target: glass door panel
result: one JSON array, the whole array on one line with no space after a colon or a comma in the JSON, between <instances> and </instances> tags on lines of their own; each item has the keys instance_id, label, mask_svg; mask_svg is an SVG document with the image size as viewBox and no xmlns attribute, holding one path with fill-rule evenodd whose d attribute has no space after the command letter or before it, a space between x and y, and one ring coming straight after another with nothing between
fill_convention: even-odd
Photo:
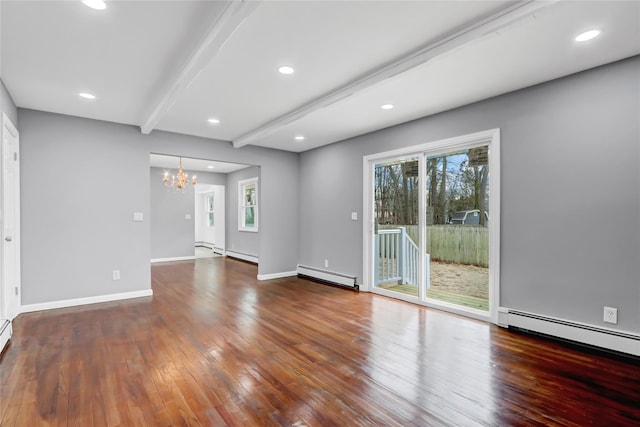
<instances>
[{"instance_id":1,"label":"glass door panel","mask_svg":"<svg viewBox=\"0 0 640 427\"><path fill-rule=\"evenodd\" d=\"M419 222L419 156L380 162L374 165L374 287L413 297L419 297L419 273L420 269Z\"/></svg>"},{"instance_id":2,"label":"glass door panel","mask_svg":"<svg viewBox=\"0 0 640 427\"><path fill-rule=\"evenodd\" d=\"M489 167L488 162L489 146L482 146L468 149L425 157L426 177L426 253L427 265L426 298L483 311L489 311L489 233L488 224L490 219L489 204Z\"/></svg>"}]
</instances>

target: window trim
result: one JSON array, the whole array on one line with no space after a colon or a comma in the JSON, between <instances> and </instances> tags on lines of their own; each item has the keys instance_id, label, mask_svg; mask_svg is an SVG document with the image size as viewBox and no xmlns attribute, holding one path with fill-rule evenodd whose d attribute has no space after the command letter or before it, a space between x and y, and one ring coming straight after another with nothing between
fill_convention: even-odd
<instances>
[{"instance_id":1,"label":"window trim","mask_svg":"<svg viewBox=\"0 0 640 427\"><path fill-rule=\"evenodd\" d=\"M259 178L257 177L238 181L238 231L254 232L258 232L259 220ZM252 204L245 204L245 192L247 187L252 185L255 185L255 199ZM254 225L251 227L247 227L245 221L246 218L245 213L247 208L253 207L254 217Z\"/></svg>"}]
</instances>

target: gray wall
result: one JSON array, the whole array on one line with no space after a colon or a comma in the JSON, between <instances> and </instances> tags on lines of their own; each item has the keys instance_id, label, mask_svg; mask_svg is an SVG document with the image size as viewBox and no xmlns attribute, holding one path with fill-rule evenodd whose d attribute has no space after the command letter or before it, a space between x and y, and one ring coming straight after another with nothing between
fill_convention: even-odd
<instances>
[{"instance_id":1,"label":"gray wall","mask_svg":"<svg viewBox=\"0 0 640 427\"><path fill-rule=\"evenodd\" d=\"M1 79L0 82L0 113L2 112L6 113L8 117L15 126L18 127L18 118L17 109L15 104L11 96L7 90Z\"/></svg>"},{"instance_id":2,"label":"gray wall","mask_svg":"<svg viewBox=\"0 0 640 427\"><path fill-rule=\"evenodd\" d=\"M226 217L226 249L260 257L260 235L263 230L261 205L263 200L262 189L261 171L260 167L252 167L244 169L231 173L227 175L227 184L225 197ZM248 179L258 177L258 232L238 231L238 182L242 180Z\"/></svg>"},{"instance_id":3,"label":"gray wall","mask_svg":"<svg viewBox=\"0 0 640 427\"><path fill-rule=\"evenodd\" d=\"M21 136L22 230L22 269L23 305L149 289L151 249L149 153L155 153L260 165L262 194L260 251L270 248L268 256L261 256L259 275L294 270L297 260L297 235L286 232L298 225L297 154L254 147L234 149L230 143L158 131L145 135L136 127L23 109L18 109ZM144 212L145 222L133 223L132 216L135 211ZM121 270L121 281L112 281L110 272L115 269ZM270 200L266 194L278 194L280 187L287 191ZM277 214L284 209L286 215Z\"/></svg>"},{"instance_id":4,"label":"gray wall","mask_svg":"<svg viewBox=\"0 0 640 427\"><path fill-rule=\"evenodd\" d=\"M151 259L195 256L195 196L193 186L187 185L182 191L166 188L162 180L165 169L152 167L150 171L150 213L149 217L151 237ZM191 177L192 171L186 171ZM185 215L189 215L189 219L185 219Z\"/></svg>"},{"instance_id":5,"label":"gray wall","mask_svg":"<svg viewBox=\"0 0 640 427\"><path fill-rule=\"evenodd\" d=\"M502 145L501 306L603 326L603 305L619 308L619 324L607 326L640 333L640 78L640 56L630 59L534 87L303 153L300 157L300 226L299 231L300 263L321 268L328 257L331 270L362 276L362 221L350 221L350 211L357 210L362 218L362 156L493 128L501 128Z\"/></svg>"},{"instance_id":6,"label":"gray wall","mask_svg":"<svg viewBox=\"0 0 640 427\"><path fill-rule=\"evenodd\" d=\"M226 186L227 182L227 174L221 173L217 173L197 171L188 171L190 176L195 174L197 177L197 183L202 184L219 185Z\"/></svg>"},{"instance_id":7,"label":"gray wall","mask_svg":"<svg viewBox=\"0 0 640 427\"><path fill-rule=\"evenodd\" d=\"M30 304L150 289L149 170L149 153L134 127L19 109L21 137L21 150L22 304ZM144 212L145 222L132 222L132 216L135 211ZM112 282L112 272L115 268L121 271L121 280Z\"/></svg>"}]
</instances>

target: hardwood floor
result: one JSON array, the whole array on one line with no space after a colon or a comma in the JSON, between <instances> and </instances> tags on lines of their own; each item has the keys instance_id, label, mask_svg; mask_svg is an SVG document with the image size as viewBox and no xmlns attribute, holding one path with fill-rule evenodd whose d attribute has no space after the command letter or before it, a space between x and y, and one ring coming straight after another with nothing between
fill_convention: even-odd
<instances>
[{"instance_id":1,"label":"hardwood floor","mask_svg":"<svg viewBox=\"0 0 640 427\"><path fill-rule=\"evenodd\" d=\"M154 297L19 315L14 324L14 336L0 363L0 422L2 426L253 426L279 425L294 426L459 426L640 425L640 367L637 362L588 352L530 336L512 333L494 326L367 293L359 293L294 278L257 282L255 266L223 257L196 260L152 265Z\"/></svg>"}]
</instances>

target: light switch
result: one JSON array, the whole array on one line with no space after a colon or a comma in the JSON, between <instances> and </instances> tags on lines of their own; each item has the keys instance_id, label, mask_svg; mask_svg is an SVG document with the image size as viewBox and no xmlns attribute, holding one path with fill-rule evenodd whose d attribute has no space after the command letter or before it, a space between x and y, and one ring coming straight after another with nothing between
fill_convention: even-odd
<instances>
[{"instance_id":1,"label":"light switch","mask_svg":"<svg viewBox=\"0 0 640 427\"><path fill-rule=\"evenodd\" d=\"M191 218L191 214L187 213L186 215L185 213L185 220L190 220Z\"/></svg>"},{"instance_id":2,"label":"light switch","mask_svg":"<svg viewBox=\"0 0 640 427\"><path fill-rule=\"evenodd\" d=\"M134 212L133 215L133 221L136 222L143 222L143 212Z\"/></svg>"},{"instance_id":3,"label":"light switch","mask_svg":"<svg viewBox=\"0 0 640 427\"><path fill-rule=\"evenodd\" d=\"M351 218L353 221L357 221L358 220L358 216L357 212L352 212L351 214Z\"/></svg>"}]
</instances>

